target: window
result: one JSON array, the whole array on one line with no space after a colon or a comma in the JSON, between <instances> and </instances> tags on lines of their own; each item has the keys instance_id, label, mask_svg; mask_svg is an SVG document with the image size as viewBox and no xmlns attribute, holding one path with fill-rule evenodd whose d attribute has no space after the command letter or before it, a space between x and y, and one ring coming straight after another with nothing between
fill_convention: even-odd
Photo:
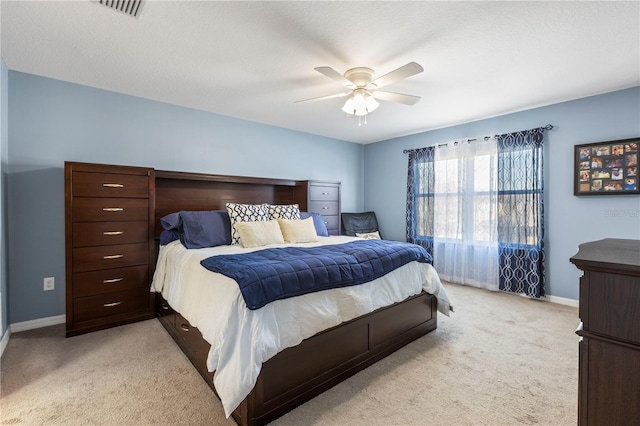
<instances>
[{"instance_id":1,"label":"window","mask_svg":"<svg viewBox=\"0 0 640 426\"><path fill-rule=\"evenodd\" d=\"M543 206L543 127L499 136L483 141L425 148L409 151L407 203L407 241L422 245L433 255L435 267L442 279L493 289L524 293L536 298L544 295Z\"/></svg>"}]
</instances>

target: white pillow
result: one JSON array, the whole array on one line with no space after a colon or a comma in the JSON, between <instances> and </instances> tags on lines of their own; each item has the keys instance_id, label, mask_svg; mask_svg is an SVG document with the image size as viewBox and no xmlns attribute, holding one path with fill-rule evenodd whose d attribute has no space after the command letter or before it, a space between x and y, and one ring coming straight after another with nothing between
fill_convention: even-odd
<instances>
[{"instance_id":1,"label":"white pillow","mask_svg":"<svg viewBox=\"0 0 640 426\"><path fill-rule=\"evenodd\" d=\"M231 227L231 244L239 244L239 235L235 226L237 222L242 222L265 221L269 220L269 204L249 204L227 203L226 205L227 211L229 215Z\"/></svg>"},{"instance_id":2,"label":"white pillow","mask_svg":"<svg viewBox=\"0 0 640 426\"><path fill-rule=\"evenodd\" d=\"M259 247L274 244L281 244L285 242L277 220L270 220L271 221L236 222L235 225L239 235L239 240L241 245L246 248L251 247Z\"/></svg>"},{"instance_id":3,"label":"white pillow","mask_svg":"<svg viewBox=\"0 0 640 426\"><path fill-rule=\"evenodd\" d=\"M269 219L293 219L300 220L300 212L298 204L293 204L289 205L269 205Z\"/></svg>"},{"instance_id":4,"label":"white pillow","mask_svg":"<svg viewBox=\"0 0 640 426\"><path fill-rule=\"evenodd\" d=\"M317 235L312 216L303 220L298 220L276 219L279 225L285 242L290 243L295 243L314 242L318 241Z\"/></svg>"},{"instance_id":5,"label":"white pillow","mask_svg":"<svg viewBox=\"0 0 640 426\"><path fill-rule=\"evenodd\" d=\"M356 236L359 237L366 239L376 239L380 240L381 238L378 230L373 232L367 233L355 233Z\"/></svg>"}]
</instances>

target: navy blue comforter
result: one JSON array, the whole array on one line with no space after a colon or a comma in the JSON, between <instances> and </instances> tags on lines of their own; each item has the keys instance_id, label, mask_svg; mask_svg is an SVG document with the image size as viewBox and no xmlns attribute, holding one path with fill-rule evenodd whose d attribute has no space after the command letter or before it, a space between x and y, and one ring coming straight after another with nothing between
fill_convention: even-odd
<instances>
[{"instance_id":1,"label":"navy blue comforter","mask_svg":"<svg viewBox=\"0 0 640 426\"><path fill-rule=\"evenodd\" d=\"M432 258L424 248L414 244L383 240L360 240L342 244L313 247L293 247L271 248L243 254L212 256L200 262L208 270L225 275L235 280L238 284L248 309L258 309L273 301L317 291L360 284L374 280L401 266L413 261L432 264Z\"/></svg>"}]
</instances>

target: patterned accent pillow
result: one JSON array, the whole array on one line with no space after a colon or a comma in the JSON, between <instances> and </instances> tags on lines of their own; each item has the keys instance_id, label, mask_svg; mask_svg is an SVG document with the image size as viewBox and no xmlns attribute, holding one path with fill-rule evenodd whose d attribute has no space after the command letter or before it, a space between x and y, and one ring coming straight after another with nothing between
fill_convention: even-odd
<instances>
[{"instance_id":1,"label":"patterned accent pillow","mask_svg":"<svg viewBox=\"0 0 640 426\"><path fill-rule=\"evenodd\" d=\"M297 220L301 219L300 215L299 204L292 204L290 205L269 205L269 219L276 219Z\"/></svg>"},{"instance_id":2,"label":"patterned accent pillow","mask_svg":"<svg viewBox=\"0 0 640 426\"><path fill-rule=\"evenodd\" d=\"M264 221L269 220L269 204L248 204L226 203L227 211L229 215L231 227L231 244L239 244L239 238L240 238L235 225L236 222L243 222Z\"/></svg>"}]
</instances>

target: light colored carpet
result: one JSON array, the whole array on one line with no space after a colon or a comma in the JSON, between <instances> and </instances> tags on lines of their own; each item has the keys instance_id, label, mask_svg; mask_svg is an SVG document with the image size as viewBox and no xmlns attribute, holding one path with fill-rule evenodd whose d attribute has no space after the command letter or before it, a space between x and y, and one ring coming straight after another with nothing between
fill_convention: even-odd
<instances>
[{"instance_id":1,"label":"light colored carpet","mask_svg":"<svg viewBox=\"0 0 640 426\"><path fill-rule=\"evenodd\" d=\"M439 328L275 421L275 425L575 425L577 418L577 336L573 333L578 323L577 309L500 293L495 293L452 284L444 284L457 311L449 318L439 315ZM234 425L234 421L224 418L220 403L156 319L66 339L62 325L13 334L1 359L0 374L0 420L1 424L38 425Z\"/></svg>"}]
</instances>

